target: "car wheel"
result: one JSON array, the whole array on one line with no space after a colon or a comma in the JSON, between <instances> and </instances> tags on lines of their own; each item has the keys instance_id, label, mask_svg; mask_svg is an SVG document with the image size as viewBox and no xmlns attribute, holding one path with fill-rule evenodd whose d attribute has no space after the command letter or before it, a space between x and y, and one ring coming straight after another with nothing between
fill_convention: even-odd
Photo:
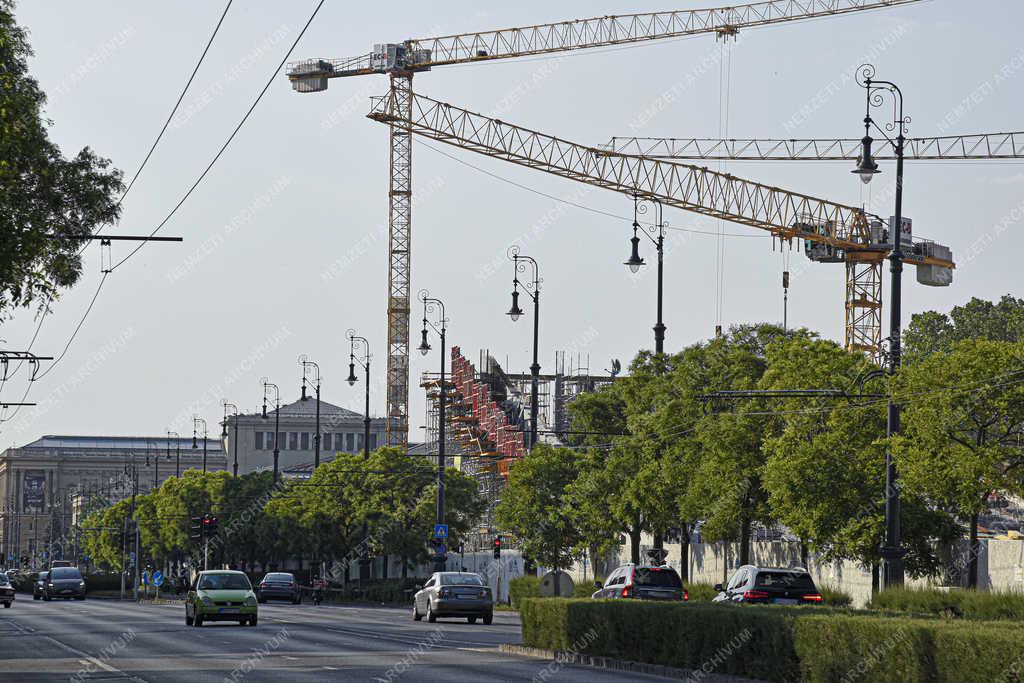
<instances>
[{"instance_id":1,"label":"car wheel","mask_svg":"<svg viewBox=\"0 0 1024 683\"><path fill-rule=\"evenodd\" d=\"M486 625L491 625L493 621L493 613L489 613L483 616L483 623Z\"/></svg>"},{"instance_id":2,"label":"car wheel","mask_svg":"<svg viewBox=\"0 0 1024 683\"><path fill-rule=\"evenodd\" d=\"M418 612L418 607L414 600L413 611L413 617L414 621L422 621L422 615Z\"/></svg>"},{"instance_id":3,"label":"car wheel","mask_svg":"<svg viewBox=\"0 0 1024 683\"><path fill-rule=\"evenodd\" d=\"M429 623L436 623L437 617L433 611L428 599L427 604L426 618Z\"/></svg>"},{"instance_id":4,"label":"car wheel","mask_svg":"<svg viewBox=\"0 0 1024 683\"><path fill-rule=\"evenodd\" d=\"M254 616L249 619L248 624L249 626L253 627L257 626L258 621L258 617Z\"/></svg>"},{"instance_id":5,"label":"car wheel","mask_svg":"<svg viewBox=\"0 0 1024 683\"><path fill-rule=\"evenodd\" d=\"M6 602L3 604L4 608L9 608L11 607L11 603L10 602Z\"/></svg>"},{"instance_id":6,"label":"car wheel","mask_svg":"<svg viewBox=\"0 0 1024 683\"><path fill-rule=\"evenodd\" d=\"M466 618L469 624L475 624L477 620L477 616L471 616Z\"/></svg>"}]
</instances>

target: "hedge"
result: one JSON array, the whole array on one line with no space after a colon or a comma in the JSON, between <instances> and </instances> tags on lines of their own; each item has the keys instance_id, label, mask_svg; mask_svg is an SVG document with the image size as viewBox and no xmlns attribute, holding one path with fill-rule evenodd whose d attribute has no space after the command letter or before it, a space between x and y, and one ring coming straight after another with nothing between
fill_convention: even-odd
<instances>
[{"instance_id":1,"label":"hedge","mask_svg":"<svg viewBox=\"0 0 1024 683\"><path fill-rule=\"evenodd\" d=\"M1002 622L954 622L932 618L886 617L829 608L656 603L624 600L525 600L521 606L522 640L528 646L579 653L773 681L929 681L1021 681L1024 664L1024 626Z\"/></svg>"},{"instance_id":2,"label":"hedge","mask_svg":"<svg viewBox=\"0 0 1024 683\"><path fill-rule=\"evenodd\" d=\"M1012 592L981 592L963 589L942 590L901 588L882 591L875 595L869 604L870 608L936 615L945 617L981 620L1024 620L1024 593Z\"/></svg>"}]
</instances>

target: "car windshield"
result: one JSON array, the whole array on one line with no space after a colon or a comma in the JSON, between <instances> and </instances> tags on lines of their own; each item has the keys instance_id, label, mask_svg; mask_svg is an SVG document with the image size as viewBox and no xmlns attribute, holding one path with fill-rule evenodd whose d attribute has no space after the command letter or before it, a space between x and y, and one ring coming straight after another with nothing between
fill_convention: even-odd
<instances>
[{"instance_id":1,"label":"car windshield","mask_svg":"<svg viewBox=\"0 0 1024 683\"><path fill-rule=\"evenodd\" d=\"M264 580L270 582L283 582L290 583L294 581L293 575L286 573L271 573L266 575Z\"/></svg>"},{"instance_id":2,"label":"car windshield","mask_svg":"<svg viewBox=\"0 0 1024 683\"><path fill-rule=\"evenodd\" d=\"M478 574L466 573L454 574L440 574L440 584L452 586L459 585L484 586L484 582Z\"/></svg>"},{"instance_id":3,"label":"car windshield","mask_svg":"<svg viewBox=\"0 0 1024 683\"><path fill-rule=\"evenodd\" d=\"M52 580L67 580L80 579L82 578L81 574L77 568L69 567L64 567L62 568L56 568L51 571L49 578Z\"/></svg>"},{"instance_id":4,"label":"car windshield","mask_svg":"<svg viewBox=\"0 0 1024 683\"><path fill-rule=\"evenodd\" d=\"M647 586L671 588L682 588L681 580L674 570L667 568L648 568L640 567L635 570L634 579L634 585L639 586Z\"/></svg>"},{"instance_id":5,"label":"car windshield","mask_svg":"<svg viewBox=\"0 0 1024 683\"><path fill-rule=\"evenodd\" d=\"M0 572L0 585L6 585L10 582L6 574L2 572Z\"/></svg>"},{"instance_id":6,"label":"car windshield","mask_svg":"<svg viewBox=\"0 0 1024 683\"><path fill-rule=\"evenodd\" d=\"M776 571L762 571L757 573L756 582L756 586L760 588L808 589L813 591L815 588L814 584L808 573L802 572Z\"/></svg>"},{"instance_id":7,"label":"car windshield","mask_svg":"<svg viewBox=\"0 0 1024 683\"><path fill-rule=\"evenodd\" d=\"M197 588L200 590L246 590L250 589L250 584L248 578L243 574L203 574L200 579Z\"/></svg>"}]
</instances>

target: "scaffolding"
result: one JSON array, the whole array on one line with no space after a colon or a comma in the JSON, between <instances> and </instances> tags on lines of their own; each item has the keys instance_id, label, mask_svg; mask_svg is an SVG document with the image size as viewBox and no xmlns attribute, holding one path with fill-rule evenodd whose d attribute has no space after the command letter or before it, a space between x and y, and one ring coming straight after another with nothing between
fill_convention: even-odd
<instances>
[{"instance_id":1,"label":"scaffolding","mask_svg":"<svg viewBox=\"0 0 1024 683\"><path fill-rule=\"evenodd\" d=\"M525 455L529 428L531 374L525 373L508 373L488 350L481 351L477 367L465 357L457 345L451 348L451 370L445 381L446 407L446 464L474 478L487 505L476 532L470 535L469 546L479 549L489 547L491 536L501 532L493 517L513 463ZM538 433L540 442L561 446L572 427L567 406L580 394L598 389L614 381L618 369L607 375L590 375L588 356L584 364L582 354L571 354L556 351L556 373L538 376ZM438 373L423 373L419 386L426 391L425 453L437 453L441 379Z\"/></svg>"}]
</instances>

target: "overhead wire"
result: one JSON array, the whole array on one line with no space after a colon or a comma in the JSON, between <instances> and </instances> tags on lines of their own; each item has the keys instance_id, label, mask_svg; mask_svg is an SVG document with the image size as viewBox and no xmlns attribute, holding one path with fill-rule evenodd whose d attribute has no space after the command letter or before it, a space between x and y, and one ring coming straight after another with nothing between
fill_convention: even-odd
<instances>
[{"instance_id":1,"label":"overhead wire","mask_svg":"<svg viewBox=\"0 0 1024 683\"><path fill-rule=\"evenodd\" d=\"M224 143L196 180L167 215L147 236L152 237L164 227L206 177L245 124L276 78L324 4L325 0L319 0L312 13L280 62L250 107ZM93 308L106 277L140 251L148 242L142 241L127 255L112 266L105 274L91 301L89 306L77 325L73 334L61 355L62 359ZM56 366L56 361L49 366L48 371ZM30 391L32 384L30 382L25 395Z\"/></svg>"}]
</instances>

